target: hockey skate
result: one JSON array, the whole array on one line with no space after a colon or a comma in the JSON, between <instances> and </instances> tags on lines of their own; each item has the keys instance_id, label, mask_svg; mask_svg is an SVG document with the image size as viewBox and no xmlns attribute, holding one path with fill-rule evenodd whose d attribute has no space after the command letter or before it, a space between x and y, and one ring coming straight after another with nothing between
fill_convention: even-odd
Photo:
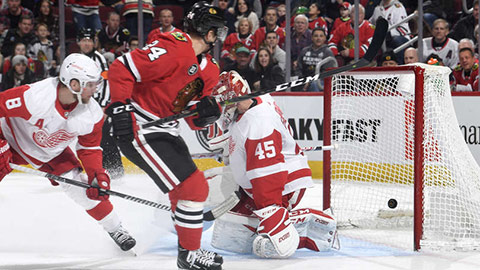
<instances>
[{"instance_id":1,"label":"hockey skate","mask_svg":"<svg viewBox=\"0 0 480 270\"><path fill-rule=\"evenodd\" d=\"M223 263L223 258L219 255L217 253L201 249L196 250L192 251L187 250L179 246L178 251L177 264L178 270L189 270L193 269L202 270L222 270L221 264Z\"/></svg>"},{"instance_id":2,"label":"hockey skate","mask_svg":"<svg viewBox=\"0 0 480 270\"><path fill-rule=\"evenodd\" d=\"M115 242L123 251L127 251L133 248L136 244L136 241L121 225L116 231L109 233L110 236Z\"/></svg>"}]
</instances>

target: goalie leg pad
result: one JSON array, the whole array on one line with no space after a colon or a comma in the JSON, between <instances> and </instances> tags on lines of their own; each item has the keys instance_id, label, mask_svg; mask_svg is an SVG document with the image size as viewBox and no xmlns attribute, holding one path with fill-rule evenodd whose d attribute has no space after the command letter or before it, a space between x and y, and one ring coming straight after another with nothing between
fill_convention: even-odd
<instances>
[{"instance_id":1,"label":"goalie leg pad","mask_svg":"<svg viewBox=\"0 0 480 270\"><path fill-rule=\"evenodd\" d=\"M317 251L325 251L331 249L335 243L337 230L336 229L336 222L333 217L319 210L308 208L301 209L298 209L290 212L290 218L300 236L300 242L298 248L305 248Z\"/></svg>"},{"instance_id":2,"label":"goalie leg pad","mask_svg":"<svg viewBox=\"0 0 480 270\"><path fill-rule=\"evenodd\" d=\"M253 212L261 219L257 229L258 236L255 239L253 243L253 253L260 257L267 258L286 258L291 256L296 250L300 241L298 232L297 231L291 222L287 209L283 207L273 206L269 206Z\"/></svg>"},{"instance_id":3,"label":"goalie leg pad","mask_svg":"<svg viewBox=\"0 0 480 270\"><path fill-rule=\"evenodd\" d=\"M213 247L231 252L242 253L251 253L253 242L256 236L255 231L259 221L257 217L245 215L239 213L227 212L215 221L211 243Z\"/></svg>"}]
</instances>

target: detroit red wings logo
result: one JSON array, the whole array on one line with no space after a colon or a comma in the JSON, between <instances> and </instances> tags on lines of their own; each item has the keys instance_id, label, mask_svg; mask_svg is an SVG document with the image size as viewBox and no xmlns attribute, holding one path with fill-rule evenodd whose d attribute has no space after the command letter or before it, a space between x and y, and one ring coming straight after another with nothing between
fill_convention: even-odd
<instances>
[{"instance_id":1,"label":"detroit red wings logo","mask_svg":"<svg viewBox=\"0 0 480 270\"><path fill-rule=\"evenodd\" d=\"M49 134L45 130L41 129L36 132L33 133L33 139L38 146L45 148L53 148L63 143L71 141L72 139L76 137L74 134L69 133L66 131L62 129L55 132L51 134Z\"/></svg>"}]
</instances>

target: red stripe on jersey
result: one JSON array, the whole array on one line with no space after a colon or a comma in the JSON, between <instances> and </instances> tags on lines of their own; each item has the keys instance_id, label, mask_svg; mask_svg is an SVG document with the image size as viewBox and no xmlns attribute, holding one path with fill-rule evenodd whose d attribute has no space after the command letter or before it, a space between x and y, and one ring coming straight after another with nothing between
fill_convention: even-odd
<instances>
[{"instance_id":1,"label":"red stripe on jersey","mask_svg":"<svg viewBox=\"0 0 480 270\"><path fill-rule=\"evenodd\" d=\"M311 177L311 172L310 168L305 168L303 169L297 170L289 174L288 177L287 183L294 181L300 178L307 177Z\"/></svg>"},{"instance_id":2,"label":"red stripe on jersey","mask_svg":"<svg viewBox=\"0 0 480 270\"><path fill-rule=\"evenodd\" d=\"M167 180L171 185L175 187L177 185L166 173L163 169L161 165L159 164L158 163L145 148L143 144L141 142L137 135L136 134L135 139L143 152L143 153L147 154L146 155L156 168L158 168L161 173Z\"/></svg>"},{"instance_id":3,"label":"red stripe on jersey","mask_svg":"<svg viewBox=\"0 0 480 270\"><path fill-rule=\"evenodd\" d=\"M271 134L263 138L257 140L247 139L245 143L246 157L246 170L249 171L254 169L267 167L275 164L284 162L284 157L282 153L282 137L280 131L274 130Z\"/></svg>"}]
</instances>

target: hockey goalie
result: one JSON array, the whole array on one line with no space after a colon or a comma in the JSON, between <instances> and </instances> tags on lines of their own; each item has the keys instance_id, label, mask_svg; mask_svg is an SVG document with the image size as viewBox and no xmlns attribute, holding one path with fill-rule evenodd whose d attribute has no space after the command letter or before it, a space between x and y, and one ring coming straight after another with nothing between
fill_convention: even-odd
<instances>
[{"instance_id":1,"label":"hockey goalie","mask_svg":"<svg viewBox=\"0 0 480 270\"><path fill-rule=\"evenodd\" d=\"M292 137L289 125L271 96L269 94L225 106L224 113L217 122L225 134L210 141L211 148L222 150L225 167L218 167L205 172L210 178L210 202L220 201L238 188L242 196L239 203L230 211L215 221L212 243L215 248L242 253L253 253L262 258L288 258L299 248L306 248L316 251L324 251L336 246L336 221L332 216L317 209L307 208L295 209L303 197L306 189L312 186L311 171L307 163L307 159ZM214 90L214 94L221 101L251 93L248 84L236 71L222 73L218 84Z\"/></svg>"}]
</instances>

